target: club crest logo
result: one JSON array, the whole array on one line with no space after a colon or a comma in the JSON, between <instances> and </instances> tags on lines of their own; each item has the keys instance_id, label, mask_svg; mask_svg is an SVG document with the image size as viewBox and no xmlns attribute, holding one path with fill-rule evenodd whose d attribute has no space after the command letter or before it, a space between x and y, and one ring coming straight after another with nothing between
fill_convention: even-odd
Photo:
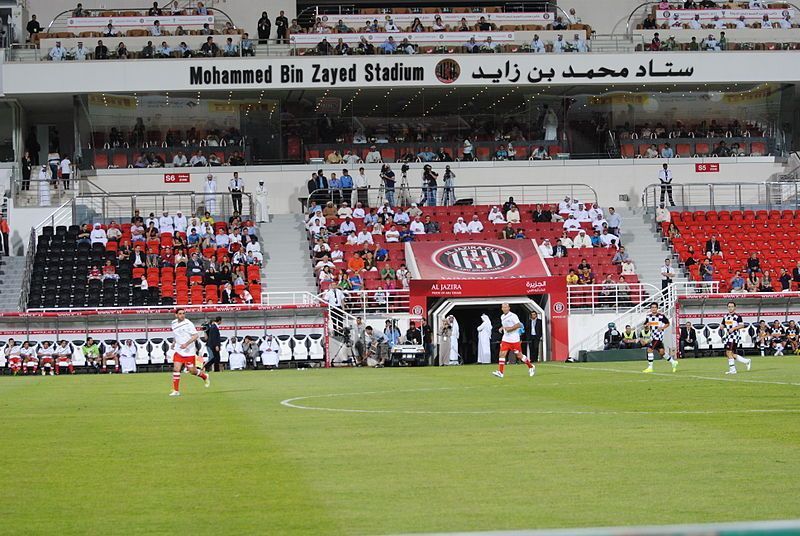
<instances>
[{"instance_id":1,"label":"club crest logo","mask_svg":"<svg viewBox=\"0 0 800 536\"><path fill-rule=\"evenodd\" d=\"M517 267L521 261L519 254L512 250L499 246L479 244L466 244L457 246L450 246L437 250L432 257L433 262L441 268L452 272L464 274L482 274L489 275L502 273Z\"/></svg>"},{"instance_id":2,"label":"club crest logo","mask_svg":"<svg viewBox=\"0 0 800 536\"><path fill-rule=\"evenodd\" d=\"M440 61L436 66L434 70L435 75L440 82L447 84L453 83L459 78L461 70L460 66L457 61L448 58Z\"/></svg>"}]
</instances>

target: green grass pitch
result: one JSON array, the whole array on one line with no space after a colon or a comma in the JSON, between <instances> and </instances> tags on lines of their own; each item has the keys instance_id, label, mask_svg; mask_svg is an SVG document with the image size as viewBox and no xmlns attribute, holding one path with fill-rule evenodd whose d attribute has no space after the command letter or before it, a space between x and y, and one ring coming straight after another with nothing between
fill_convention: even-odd
<instances>
[{"instance_id":1,"label":"green grass pitch","mask_svg":"<svg viewBox=\"0 0 800 536\"><path fill-rule=\"evenodd\" d=\"M0 377L3 461L0 465L0 534L367 534L766 520L800 518L800 358L756 358L752 372L724 377L725 359L684 360L674 376L665 362L656 363L656 375L641 374L644 363L543 364L533 379L521 365L509 367L504 381L492 377L488 367L227 372L213 376L210 390L194 377L182 376L182 398L169 398L170 374L16 378Z\"/></svg>"}]
</instances>

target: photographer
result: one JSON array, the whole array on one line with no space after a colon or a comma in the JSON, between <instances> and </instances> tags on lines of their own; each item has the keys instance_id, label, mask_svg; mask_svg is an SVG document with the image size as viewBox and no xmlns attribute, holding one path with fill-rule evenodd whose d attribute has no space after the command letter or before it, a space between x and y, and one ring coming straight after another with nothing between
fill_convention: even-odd
<instances>
[{"instance_id":1,"label":"photographer","mask_svg":"<svg viewBox=\"0 0 800 536\"><path fill-rule=\"evenodd\" d=\"M420 203L432 207L437 205L437 190L438 186L437 181L438 175L428 163L423 168L423 185L422 189L423 193L423 198Z\"/></svg>"},{"instance_id":2,"label":"photographer","mask_svg":"<svg viewBox=\"0 0 800 536\"><path fill-rule=\"evenodd\" d=\"M395 207L395 182L396 184L395 174L391 169L391 168L388 164L384 164L381 169L380 177L383 182L385 193L385 198L388 202L390 206ZM405 164L403 167L406 168Z\"/></svg>"},{"instance_id":3,"label":"photographer","mask_svg":"<svg viewBox=\"0 0 800 536\"><path fill-rule=\"evenodd\" d=\"M365 359L367 366L378 368L384 367L388 348L386 336L382 332L376 331L370 326L365 327L366 349L366 354Z\"/></svg>"},{"instance_id":4,"label":"photographer","mask_svg":"<svg viewBox=\"0 0 800 536\"><path fill-rule=\"evenodd\" d=\"M457 176L452 170L450 165L446 165L444 176L444 188L442 200L442 206L448 206L454 204L455 198L453 179Z\"/></svg>"},{"instance_id":5,"label":"photographer","mask_svg":"<svg viewBox=\"0 0 800 536\"><path fill-rule=\"evenodd\" d=\"M203 367L205 371L209 371L213 364L214 370L218 372L222 370L220 361L221 343L221 338L219 329L219 325L221 322L221 317L218 316L212 320L212 323L204 324L202 326L206 334L206 344L208 355L208 359Z\"/></svg>"}]
</instances>

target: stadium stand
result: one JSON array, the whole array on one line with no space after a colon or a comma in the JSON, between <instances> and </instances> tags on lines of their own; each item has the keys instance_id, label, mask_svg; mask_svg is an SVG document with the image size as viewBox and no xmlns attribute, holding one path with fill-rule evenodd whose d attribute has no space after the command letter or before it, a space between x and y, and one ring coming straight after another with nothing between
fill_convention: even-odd
<instances>
[{"instance_id":1,"label":"stadium stand","mask_svg":"<svg viewBox=\"0 0 800 536\"><path fill-rule=\"evenodd\" d=\"M622 262L613 260L618 251L619 238L614 234L606 247L591 221L576 222L570 230L565 230L564 220L577 213L578 203L572 203L576 210L559 212L559 204L517 204L511 198L503 207L486 205L450 206L410 206L390 208L388 203L379 208L365 208L366 218L345 216L352 213L349 204L335 205L330 201L323 207L311 206L307 223L310 253L321 291L334 286L346 291L355 289L378 290L407 288L410 276L405 268L404 242L414 241L451 242L466 238L471 242L522 239L535 239L551 274L566 277L569 284L588 285L607 283L610 277L614 285L634 285L640 282L636 274L622 274ZM599 292L595 295L589 293L577 298L574 305L580 307L602 302L606 299ZM628 291L625 302L638 303L643 297L640 290ZM396 216L404 212L410 221L425 228L427 232L414 232L410 224L404 224L405 218ZM550 221L536 221L535 211L553 215ZM515 216L504 218L510 208L516 206L519 218ZM579 236L587 243L582 247L573 244L573 239ZM341 225L345 222L353 224L353 231L345 231ZM562 245L562 238L565 250L553 251L553 246ZM473 230L468 229L469 222L475 222ZM543 244L547 239L550 250Z\"/></svg>"},{"instance_id":2,"label":"stadium stand","mask_svg":"<svg viewBox=\"0 0 800 536\"><path fill-rule=\"evenodd\" d=\"M257 240L252 241L252 245L243 243L255 231L252 222L240 222L237 217L229 223L211 221L208 226L196 225L198 242L191 245L187 230L195 236L191 220L186 231L158 232L156 217L152 214L146 231L135 223L97 223L93 226L46 226L38 237L28 305L29 309L49 309L201 304L232 303L261 303L261 255ZM107 232L113 229L117 238L107 238ZM226 240L211 241L217 236L224 236ZM247 235L240 234L240 225Z\"/></svg>"},{"instance_id":3,"label":"stadium stand","mask_svg":"<svg viewBox=\"0 0 800 536\"><path fill-rule=\"evenodd\" d=\"M800 270L797 265L800 257L792 242L797 230L798 212L793 210L752 210L672 212L671 222L661 222L662 235L670 241L675 253L686 268L694 281L719 280L721 291L754 292L777 292L800 289ZM738 274L742 278L741 285L732 285L732 280ZM718 245L708 244L713 236ZM711 272L705 265L711 264Z\"/></svg>"}]
</instances>

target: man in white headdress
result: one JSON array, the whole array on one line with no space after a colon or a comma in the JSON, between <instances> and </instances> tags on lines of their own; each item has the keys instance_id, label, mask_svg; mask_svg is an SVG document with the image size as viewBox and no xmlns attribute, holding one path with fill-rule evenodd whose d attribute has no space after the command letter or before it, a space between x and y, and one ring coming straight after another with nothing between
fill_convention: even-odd
<instances>
[{"instance_id":1,"label":"man in white headdress","mask_svg":"<svg viewBox=\"0 0 800 536\"><path fill-rule=\"evenodd\" d=\"M492 329L492 325L490 319L485 313L481 315L482 322L477 329L478 335L478 351L477 360L479 364L491 364L491 352L490 345Z\"/></svg>"},{"instance_id":2,"label":"man in white headdress","mask_svg":"<svg viewBox=\"0 0 800 536\"><path fill-rule=\"evenodd\" d=\"M207 174L207 180L204 186L205 200L205 210L214 215L216 211L216 199L217 185L215 180L212 174Z\"/></svg>"},{"instance_id":3,"label":"man in white headdress","mask_svg":"<svg viewBox=\"0 0 800 536\"><path fill-rule=\"evenodd\" d=\"M122 374L136 372L136 366L137 348L131 339L129 339L124 341L120 347L119 356L119 360Z\"/></svg>"},{"instance_id":4,"label":"man in white headdress","mask_svg":"<svg viewBox=\"0 0 800 536\"><path fill-rule=\"evenodd\" d=\"M262 179L256 188L255 194L256 206L256 221L259 223L264 223L269 220L268 211L268 202L267 189Z\"/></svg>"},{"instance_id":5,"label":"man in white headdress","mask_svg":"<svg viewBox=\"0 0 800 536\"><path fill-rule=\"evenodd\" d=\"M226 346L229 356L229 366L231 370L244 370L246 366L246 361L242 342L235 337L231 337Z\"/></svg>"},{"instance_id":6,"label":"man in white headdress","mask_svg":"<svg viewBox=\"0 0 800 536\"><path fill-rule=\"evenodd\" d=\"M459 350L458 346L459 344L458 340L460 335L460 330L458 322L453 315L447 317L451 327L451 337L449 359L449 365L459 365Z\"/></svg>"},{"instance_id":7,"label":"man in white headdress","mask_svg":"<svg viewBox=\"0 0 800 536\"><path fill-rule=\"evenodd\" d=\"M270 368L277 368L279 361L279 355L278 353L280 348L276 337L270 335L266 335L263 340L259 348L263 365Z\"/></svg>"}]
</instances>

